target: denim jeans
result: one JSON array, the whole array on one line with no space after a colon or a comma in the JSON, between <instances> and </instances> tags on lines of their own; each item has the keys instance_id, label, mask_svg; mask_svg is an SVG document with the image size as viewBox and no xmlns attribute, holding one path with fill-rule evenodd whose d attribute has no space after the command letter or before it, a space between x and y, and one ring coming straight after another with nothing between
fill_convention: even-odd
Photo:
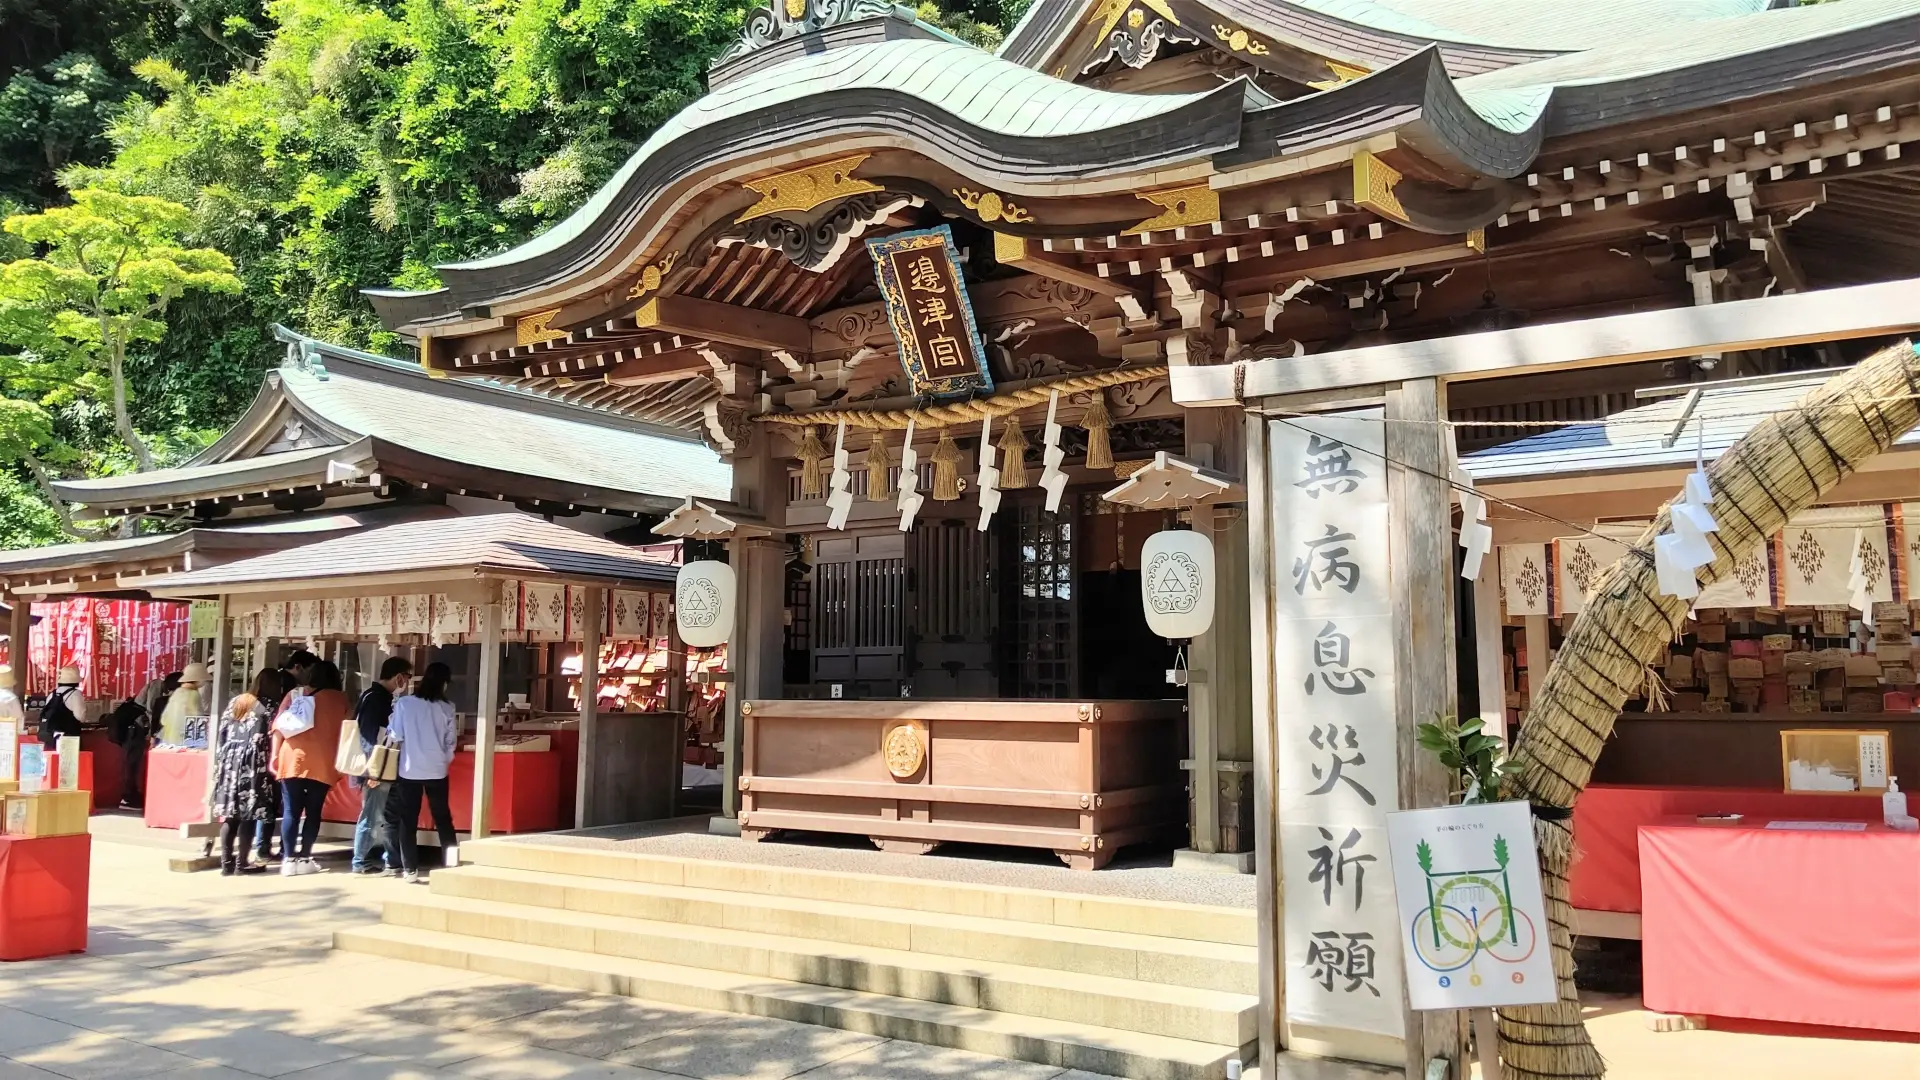
<instances>
[{"instance_id":1,"label":"denim jeans","mask_svg":"<svg viewBox=\"0 0 1920 1080\"><path fill-rule=\"evenodd\" d=\"M322 808L330 786L319 781L305 778L289 778L281 780L283 799L281 830L283 860L311 858L313 846L320 832Z\"/></svg>"},{"instance_id":2,"label":"denim jeans","mask_svg":"<svg viewBox=\"0 0 1920 1080\"><path fill-rule=\"evenodd\" d=\"M385 807L395 787L391 782L368 784L356 781L362 795L362 803L354 832L352 869L359 873L374 864L370 857L376 848L388 869L398 868L399 855L393 850L393 838L391 832L383 839L380 834L385 824Z\"/></svg>"}]
</instances>

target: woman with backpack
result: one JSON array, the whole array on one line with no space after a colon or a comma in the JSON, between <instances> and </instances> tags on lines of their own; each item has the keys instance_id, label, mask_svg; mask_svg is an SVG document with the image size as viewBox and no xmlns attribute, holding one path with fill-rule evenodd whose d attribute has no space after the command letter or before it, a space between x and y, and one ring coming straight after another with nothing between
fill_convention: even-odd
<instances>
[{"instance_id":1,"label":"woman with backpack","mask_svg":"<svg viewBox=\"0 0 1920 1080\"><path fill-rule=\"evenodd\" d=\"M67 665L58 670L56 689L42 707L39 716L38 739L48 752L57 751L59 738L64 735L79 736L86 717L87 704L80 688L81 676L77 666Z\"/></svg>"}]
</instances>

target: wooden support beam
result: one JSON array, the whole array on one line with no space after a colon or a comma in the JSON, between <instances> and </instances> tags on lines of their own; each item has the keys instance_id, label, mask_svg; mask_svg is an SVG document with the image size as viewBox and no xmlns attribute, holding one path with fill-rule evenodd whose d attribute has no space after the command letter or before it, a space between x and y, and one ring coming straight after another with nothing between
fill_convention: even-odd
<instances>
[{"instance_id":1,"label":"wooden support beam","mask_svg":"<svg viewBox=\"0 0 1920 1080\"><path fill-rule=\"evenodd\" d=\"M1039 243L1027 238L1001 233L994 233L994 256L998 264L1017 268L1041 277L1084 288L1096 294L1112 297L1135 297L1141 290L1137 287L1072 264L1065 259L1042 251Z\"/></svg>"},{"instance_id":2,"label":"wooden support beam","mask_svg":"<svg viewBox=\"0 0 1920 1080\"><path fill-rule=\"evenodd\" d=\"M689 349L621 361L606 372L606 382L612 385L627 387L643 386L678 381L713 371L707 359L697 350Z\"/></svg>"},{"instance_id":3,"label":"wooden support beam","mask_svg":"<svg viewBox=\"0 0 1920 1080\"><path fill-rule=\"evenodd\" d=\"M1852 338L1900 334L1920 328L1920 277L1887 282L1687 308L1672 309L1355 349L1307 357L1247 361L1240 364L1177 368L1169 376L1175 402L1189 407L1229 405L1262 397L1426 377L1456 380L1499 377L1522 371L1534 373Z\"/></svg>"},{"instance_id":4,"label":"wooden support beam","mask_svg":"<svg viewBox=\"0 0 1920 1080\"><path fill-rule=\"evenodd\" d=\"M500 644L501 616L497 582L487 580L489 596L481 605L481 634L474 741L475 749L471 835L473 839L484 839L490 832L496 734L495 726L500 696Z\"/></svg>"},{"instance_id":5,"label":"wooden support beam","mask_svg":"<svg viewBox=\"0 0 1920 1080\"><path fill-rule=\"evenodd\" d=\"M1400 808L1404 810L1447 805L1452 779L1436 756L1419 747L1416 727L1444 715L1458 716L1451 488L1444 478L1452 464L1453 429L1443 423L1448 415L1446 386L1436 379L1419 379L1388 387L1385 400L1389 549L1393 552L1392 591ZM1406 1009L1407 1076L1429 1075L1427 1062L1442 1058L1450 1063L1451 1075L1462 1076L1460 1013L1451 1010L1424 1012Z\"/></svg>"},{"instance_id":6,"label":"wooden support beam","mask_svg":"<svg viewBox=\"0 0 1920 1080\"><path fill-rule=\"evenodd\" d=\"M809 351L813 339L808 320L773 312L733 306L687 296L665 295L648 300L633 314L637 325L646 329L767 350L780 349L803 354Z\"/></svg>"},{"instance_id":7,"label":"wooden support beam","mask_svg":"<svg viewBox=\"0 0 1920 1080\"><path fill-rule=\"evenodd\" d=\"M599 683L599 655L601 643L601 627L607 592L603 587L587 587L584 591L582 611L582 657L580 689L575 827L584 829L615 822L602 822L594 817L595 800L598 793L598 733L597 690Z\"/></svg>"}]
</instances>

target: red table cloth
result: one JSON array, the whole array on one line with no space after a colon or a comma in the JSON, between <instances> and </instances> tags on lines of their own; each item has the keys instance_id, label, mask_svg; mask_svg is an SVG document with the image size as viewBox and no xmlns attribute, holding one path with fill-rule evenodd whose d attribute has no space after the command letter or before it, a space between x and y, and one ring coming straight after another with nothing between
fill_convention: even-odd
<instances>
[{"instance_id":1,"label":"red table cloth","mask_svg":"<svg viewBox=\"0 0 1920 1080\"><path fill-rule=\"evenodd\" d=\"M144 823L148 828L175 828L183 824L205 821L209 753L203 750L155 749L147 754Z\"/></svg>"},{"instance_id":2,"label":"red table cloth","mask_svg":"<svg viewBox=\"0 0 1920 1080\"><path fill-rule=\"evenodd\" d=\"M1580 795L1574 807L1573 834L1575 853L1570 875L1570 902L1577 909L1640 913L1642 884L1638 839L1639 828L1668 818L1718 812L1738 812L1750 817L1834 820L1880 820L1881 807L1879 798L1843 795L1792 795L1769 789L1655 787L1651 786L1593 785Z\"/></svg>"},{"instance_id":3,"label":"red table cloth","mask_svg":"<svg viewBox=\"0 0 1920 1080\"><path fill-rule=\"evenodd\" d=\"M85 834L37 838L0 836L0 961L27 960L86 950L87 938L91 836Z\"/></svg>"},{"instance_id":4,"label":"red table cloth","mask_svg":"<svg viewBox=\"0 0 1920 1080\"><path fill-rule=\"evenodd\" d=\"M494 833L521 833L550 831L560 827L561 756L554 752L496 753L491 826ZM457 751L449 772L449 796L455 827L459 832L471 830L473 790L473 752ZM322 815L324 821L357 822L362 794L344 779L329 791ZM423 799L419 820L421 828L432 829L432 819Z\"/></svg>"},{"instance_id":5,"label":"red table cloth","mask_svg":"<svg viewBox=\"0 0 1920 1080\"><path fill-rule=\"evenodd\" d=\"M1890 1031L1920 1032L1920 834L1898 833L1873 823L1862 833L1768 830L1757 820L1737 826L1702 826L1680 819L1639 830L1644 909L1642 913L1644 1000L1649 1010Z\"/></svg>"}]
</instances>

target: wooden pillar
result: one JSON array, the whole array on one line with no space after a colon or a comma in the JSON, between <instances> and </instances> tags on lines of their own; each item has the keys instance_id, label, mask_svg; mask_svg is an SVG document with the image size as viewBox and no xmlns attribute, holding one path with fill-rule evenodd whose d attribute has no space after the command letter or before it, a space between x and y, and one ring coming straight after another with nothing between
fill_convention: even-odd
<instances>
[{"instance_id":1,"label":"wooden pillar","mask_svg":"<svg viewBox=\"0 0 1920 1080\"><path fill-rule=\"evenodd\" d=\"M1401 810L1446 805L1450 794L1450 778L1435 756L1417 746L1416 727L1458 710L1453 586L1454 577L1451 489L1446 479L1452 458L1452 430L1439 422L1447 416L1446 390L1436 379L1421 379L1388 387L1385 398L1389 493L1389 541L1393 565L1393 615L1398 712L1397 735ZM1454 1011L1417 1012L1408 1008L1406 1020L1407 1076L1426 1077L1430 1061L1447 1060L1451 1076L1462 1076L1461 1015Z\"/></svg>"},{"instance_id":2,"label":"wooden pillar","mask_svg":"<svg viewBox=\"0 0 1920 1080\"><path fill-rule=\"evenodd\" d=\"M738 607L734 630L729 644L732 681L729 685L724 743L725 766L722 813L727 818L738 817L738 780L742 770L743 720L739 707L747 700L780 697L783 683L785 543L780 537L758 537L730 541L730 560L738 579Z\"/></svg>"},{"instance_id":3,"label":"wooden pillar","mask_svg":"<svg viewBox=\"0 0 1920 1080\"><path fill-rule=\"evenodd\" d=\"M1254 771L1258 1005L1256 1026L1260 1061L1275 1071L1283 1045L1280 1021L1285 1014L1285 987L1281 917L1279 835L1274 786L1276 775L1276 721L1272 663L1267 658L1252 665L1250 685ZM1248 493L1247 534L1248 595L1250 599L1249 641L1250 657L1271 658L1274 650L1272 555L1272 518L1266 419L1250 412L1244 416L1245 481Z\"/></svg>"},{"instance_id":4,"label":"wooden pillar","mask_svg":"<svg viewBox=\"0 0 1920 1080\"><path fill-rule=\"evenodd\" d=\"M1506 740L1508 728L1503 660L1504 649L1501 604L1497 558L1490 552L1483 562L1480 578L1473 583L1476 655L1476 681L1480 703L1480 716L1486 720L1486 731Z\"/></svg>"},{"instance_id":5,"label":"wooden pillar","mask_svg":"<svg viewBox=\"0 0 1920 1080\"><path fill-rule=\"evenodd\" d=\"M597 729L597 697L602 620L606 605L606 590L596 586L588 586L583 600L582 653L579 712L579 728L575 828L588 828L602 823L592 818L596 785ZM644 782L642 778L635 778L636 782Z\"/></svg>"},{"instance_id":6,"label":"wooden pillar","mask_svg":"<svg viewBox=\"0 0 1920 1080\"><path fill-rule=\"evenodd\" d=\"M479 681L475 722L475 750L471 836L477 840L489 835L494 770L495 724L499 701L501 616L498 584L490 579L484 582L487 589L486 600L481 606L481 651L478 668Z\"/></svg>"},{"instance_id":7,"label":"wooden pillar","mask_svg":"<svg viewBox=\"0 0 1920 1080\"><path fill-rule=\"evenodd\" d=\"M669 622L669 634L667 684L667 708L677 723L675 747L668 764L669 773L663 778L667 784L669 818L678 817L680 812L680 799L683 783L683 756L686 739L686 721L689 710L686 670L688 657L686 646L678 632L677 622Z\"/></svg>"},{"instance_id":8,"label":"wooden pillar","mask_svg":"<svg viewBox=\"0 0 1920 1080\"><path fill-rule=\"evenodd\" d=\"M31 602L28 598L17 593L8 593L5 598L10 606L9 631L9 661L12 671L12 691L23 700L27 693L31 660L29 648Z\"/></svg>"},{"instance_id":9,"label":"wooden pillar","mask_svg":"<svg viewBox=\"0 0 1920 1080\"><path fill-rule=\"evenodd\" d=\"M228 614L227 600L224 596L215 601L219 606L216 622L216 634L212 644L209 668L209 681L203 692L203 707L207 709L210 716L223 715L231 691L233 642L232 621Z\"/></svg>"},{"instance_id":10,"label":"wooden pillar","mask_svg":"<svg viewBox=\"0 0 1920 1080\"><path fill-rule=\"evenodd\" d=\"M1541 687L1551 662L1551 650L1550 615L1526 615L1524 619L1524 632L1527 657L1527 709L1531 707L1533 696Z\"/></svg>"}]
</instances>

